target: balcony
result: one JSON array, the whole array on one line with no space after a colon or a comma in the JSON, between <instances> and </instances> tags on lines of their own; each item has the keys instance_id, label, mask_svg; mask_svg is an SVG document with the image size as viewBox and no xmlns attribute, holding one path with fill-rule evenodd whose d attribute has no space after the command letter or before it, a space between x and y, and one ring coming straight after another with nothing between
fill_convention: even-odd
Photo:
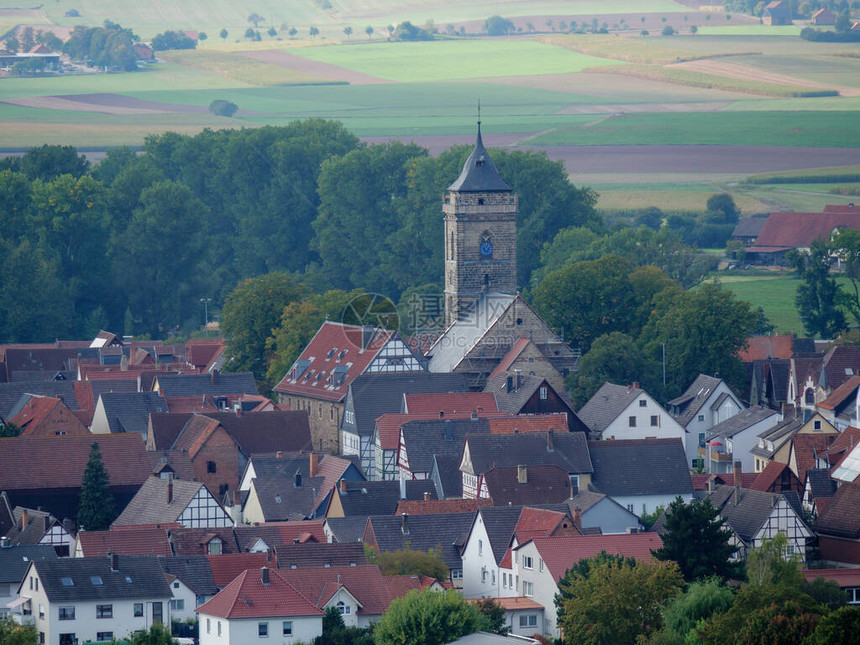
<instances>
[{"instance_id":1,"label":"balcony","mask_svg":"<svg viewBox=\"0 0 860 645\"><path fill-rule=\"evenodd\" d=\"M16 613L12 613L10 616L15 624L22 626L35 626L35 616L31 613L26 614Z\"/></svg>"},{"instance_id":2,"label":"balcony","mask_svg":"<svg viewBox=\"0 0 860 645\"><path fill-rule=\"evenodd\" d=\"M718 452L711 449L709 457L710 461L717 462L731 462L733 457L732 453L728 453ZM699 447L699 455L704 458L706 455L706 447Z\"/></svg>"}]
</instances>

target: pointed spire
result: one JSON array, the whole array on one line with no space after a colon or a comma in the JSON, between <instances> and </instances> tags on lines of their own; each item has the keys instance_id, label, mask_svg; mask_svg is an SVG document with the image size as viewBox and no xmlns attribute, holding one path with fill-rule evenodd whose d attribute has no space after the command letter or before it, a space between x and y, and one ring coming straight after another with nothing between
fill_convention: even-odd
<instances>
[{"instance_id":1,"label":"pointed spire","mask_svg":"<svg viewBox=\"0 0 860 645\"><path fill-rule=\"evenodd\" d=\"M489 154L485 148L482 139L480 113L480 101L478 107L477 135L475 147L465 163L458 179L448 187L448 191L465 192L512 192L511 186L504 181L498 172Z\"/></svg>"}]
</instances>

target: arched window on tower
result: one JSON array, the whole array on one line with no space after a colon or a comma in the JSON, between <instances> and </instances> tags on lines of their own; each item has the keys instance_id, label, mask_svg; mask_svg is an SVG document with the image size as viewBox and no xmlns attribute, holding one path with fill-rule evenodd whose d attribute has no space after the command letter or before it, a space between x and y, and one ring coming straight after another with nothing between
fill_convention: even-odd
<instances>
[{"instance_id":1,"label":"arched window on tower","mask_svg":"<svg viewBox=\"0 0 860 645\"><path fill-rule=\"evenodd\" d=\"M809 388L805 390L805 405L814 405L815 402L814 397L814 393L813 389Z\"/></svg>"},{"instance_id":2,"label":"arched window on tower","mask_svg":"<svg viewBox=\"0 0 860 645\"><path fill-rule=\"evenodd\" d=\"M493 256L493 246L491 234L487 231L482 233L480 241L480 256L481 260L490 260Z\"/></svg>"}]
</instances>

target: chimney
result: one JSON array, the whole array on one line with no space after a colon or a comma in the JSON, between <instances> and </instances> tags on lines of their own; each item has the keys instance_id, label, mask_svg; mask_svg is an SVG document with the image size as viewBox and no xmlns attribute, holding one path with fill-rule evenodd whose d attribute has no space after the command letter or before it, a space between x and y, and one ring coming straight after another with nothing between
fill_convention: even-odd
<instances>
[{"instance_id":1,"label":"chimney","mask_svg":"<svg viewBox=\"0 0 860 645\"><path fill-rule=\"evenodd\" d=\"M528 483L527 469L527 465L517 465L517 479L519 484L524 484Z\"/></svg>"},{"instance_id":2,"label":"chimney","mask_svg":"<svg viewBox=\"0 0 860 645\"><path fill-rule=\"evenodd\" d=\"M403 535L409 535L408 516L407 512L401 515L401 529Z\"/></svg>"},{"instance_id":3,"label":"chimney","mask_svg":"<svg viewBox=\"0 0 860 645\"><path fill-rule=\"evenodd\" d=\"M509 375L508 374L506 381L506 389L507 393L511 393L513 390L513 376Z\"/></svg>"},{"instance_id":4,"label":"chimney","mask_svg":"<svg viewBox=\"0 0 860 645\"><path fill-rule=\"evenodd\" d=\"M453 433L452 422L449 420L445 420L445 440L448 442L453 442Z\"/></svg>"},{"instance_id":5,"label":"chimney","mask_svg":"<svg viewBox=\"0 0 860 645\"><path fill-rule=\"evenodd\" d=\"M319 466L319 454L315 452L311 452L309 456L309 477L315 477Z\"/></svg>"},{"instance_id":6,"label":"chimney","mask_svg":"<svg viewBox=\"0 0 860 645\"><path fill-rule=\"evenodd\" d=\"M166 490L167 500L167 504L171 504L173 500L173 473L168 473Z\"/></svg>"},{"instance_id":7,"label":"chimney","mask_svg":"<svg viewBox=\"0 0 860 645\"><path fill-rule=\"evenodd\" d=\"M212 369L210 372L210 383L213 385L217 384L219 380L219 371L216 369Z\"/></svg>"},{"instance_id":8,"label":"chimney","mask_svg":"<svg viewBox=\"0 0 860 645\"><path fill-rule=\"evenodd\" d=\"M297 470L295 474L295 478L294 485L295 488L300 489L302 488L302 475L300 470Z\"/></svg>"},{"instance_id":9,"label":"chimney","mask_svg":"<svg viewBox=\"0 0 860 645\"><path fill-rule=\"evenodd\" d=\"M120 370L123 372L128 371L129 363L129 358L124 353L121 358L120 366Z\"/></svg>"},{"instance_id":10,"label":"chimney","mask_svg":"<svg viewBox=\"0 0 860 645\"><path fill-rule=\"evenodd\" d=\"M522 386L522 370L520 369L515 369L516 382L515 386L517 390L521 388Z\"/></svg>"},{"instance_id":11,"label":"chimney","mask_svg":"<svg viewBox=\"0 0 860 645\"><path fill-rule=\"evenodd\" d=\"M21 530L25 529L29 523L29 513L27 509L24 509L22 514L21 521Z\"/></svg>"},{"instance_id":12,"label":"chimney","mask_svg":"<svg viewBox=\"0 0 860 645\"><path fill-rule=\"evenodd\" d=\"M111 571L118 571L119 569L118 554L114 553L109 553L110 563L110 567Z\"/></svg>"},{"instance_id":13,"label":"chimney","mask_svg":"<svg viewBox=\"0 0 860 645\"><path fill-rule=\"evenodd\" d=\"M423 495L423 498L425 502L431 501L430 500L430 493L427 491L425 491Z\"/></svg>"},{"instance_id":14,"label":"chimney","mask_svg":"<svg viewBox=\"0 0 860 645\"><path fill-rule=\"evenodd\" d=\"M471 412L470 417L471 420L476 420L478 417L478 411L473 409Z\"/></svg>"},{"instance_id":15,"label":"chimney","mask_svg":"<svg viewBox=\"0 0 860 645\"><path fill-rule=\"evenodd\" d=\"M573 520L574 524L577 528L581 530L582 526L582 512L580 507L576 506L573 511Z\"/></svg>"},{"instance_id":16,"label":"chimney","mask_svg":"<svg viewBox=\"0 0 860 645\"><path fill-rule=\"evenodd\" d=\"M713 477L709 477L707 481L707 490L709 494L714 492L715 488L715 481Z\"/></svg>"},{"instance_id":17,"label":"chimney","mask_svg":"<svg viewBox=\"0 0 860 645\"><path fill-rule=\"evenodd\" d=\"M342 478L339 482L339 489L341 494L346 494L347 492L347 480L343 479Z\"/></svg>"},{"instance_id":18,"label":"chimney","mask_svg":"<svg viewBox=\"0 0 860 645\"><path fill-rule=\"evenodd\" d=\"M401 474L399 479L400 485L400 499L405 501L406 497L406 482L405 477Z\"/></svg>"},{"instance_id":19,"label":"chimney","mask_svg":"<svg viewBox=\"0 0 860 645\"><path fill-rule=\"evenodd\" d=\"M742 485L742 461L734 461L734 503L737 507L740 501L740 493Z\"/></svg>"},{"instance_id":20,"label":"chimney","mask_svg":"<svg viewBox=\"0 0 860 645\"><path fill-rule=\"evenodd\" d=\"M444 418L444 410L441 410L439 413L439 417L440 419Z\"/></svg>"},{"instance_id":21,"label":"chimney","mask_svg":"<svg viewBox=\"0 0 860 645\"><path fill-rule=\"evenodd\" d=\"M270 582L269 568L264 566L261 569L261 583L265 586L269 586Z\"/></svg>"},{"instance_id":22,"label":"chimney","mask_svg":"<svg viewBox=\"0 0 860 645\"><path fill-rule=\"evenodd\" d=\"M547 452L554 452L554 433L552 429L547 430Z\"/></svg>"}]
</instances>

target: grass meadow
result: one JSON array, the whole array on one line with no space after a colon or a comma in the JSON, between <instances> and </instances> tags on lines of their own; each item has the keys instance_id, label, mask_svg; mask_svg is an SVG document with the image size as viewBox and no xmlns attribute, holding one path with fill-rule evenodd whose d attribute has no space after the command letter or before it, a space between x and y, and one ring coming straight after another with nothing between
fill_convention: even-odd
<instances>
[{"instance_id":1,"label":"grass meadow","mask_svg":"<svg viewBox=\"0 0 860 645\"><path fill-rule=\"evenodd\" d=\"M727 289L731 290L740 299L751 302L757 307L761 307L778 332L784 334L793 332L800 337L805 335L802 323L795 307L794 300L799 281L791 274L781 274L774 276L734 276L721 273L718 278L721 284Z\"/></svg>"}]
</instances>

